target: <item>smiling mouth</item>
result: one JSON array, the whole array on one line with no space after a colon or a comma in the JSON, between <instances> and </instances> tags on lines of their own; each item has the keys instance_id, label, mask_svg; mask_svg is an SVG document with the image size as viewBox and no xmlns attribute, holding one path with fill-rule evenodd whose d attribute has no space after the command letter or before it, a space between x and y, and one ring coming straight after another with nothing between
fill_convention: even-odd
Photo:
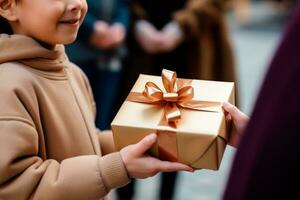
<instances>
[{"instance_id":1,"label":"smiling mouth","mask_svg":"<svg viewBox=\"0 0 300 200\"><path fill-rule=\"evenodd\" d=\"M61 21L58 23L69 25L78 25L79 23L79 19L70 19L72 20L67 20Z\"/></svg>"}]
</instances>

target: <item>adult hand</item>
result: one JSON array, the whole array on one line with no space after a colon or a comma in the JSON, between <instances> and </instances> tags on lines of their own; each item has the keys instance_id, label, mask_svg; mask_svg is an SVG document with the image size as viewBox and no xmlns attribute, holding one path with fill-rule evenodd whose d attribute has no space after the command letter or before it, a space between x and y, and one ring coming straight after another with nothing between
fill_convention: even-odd
<instances>
[{"instance_id":1,"label":"adult hand","mask_svg":"<svg viewBox=\"0 0 300 200\"><path fill-rule=\"evenodd\" d=\"M156 29L152 24L147 21L143 20L141 20L137 22L135 26L135 36L137 41L144 50L148 53L154 54L159 52L162 39L161 34L160 32L156 30Z\"/></svg>"},{"instance_id":2,"label":"adult hand","mask_svg":"<svg viewBox=\"0 0 300 200\"><path fill-rule=\"evenodd\" d=\"M97 21L94 25L94 32L91 37L91 43L95 48L104 49L112 49L117 47L124 41L125 35L125 29L123 25L117 23L110 26L106 22L102 21Z\"/></svg>"},{"instance_id":3,"label":"adult hand","mask_svg":"<svg viewBox=\"0 0 300 200\"><path fill-rule=\"evenodd\" d=\"M109 27L108 36L106 37L109 37L111 41L111 46L110 46L111 48L116 47L117 47L124 41L126 32L125 28L122 24L116 23Z\"/></svg>"},{"instance_id":4,"label":"adult hand","mask_svg":"<svg viewBox=\"0 0 300 200\"><path fill-rule=\"evenodd\" d=\"M91 45L96 48L104 49L108 47L110 43L109 38L107 38L107 37L109 30L109 26L106 22L102 21L96 21L94 24L94 31L91 36L90 41Z\"/></svg>"},{"instance_id":5,"label":"adult hand","mask_svg":"<svg viewBox=\"0 0 300 200\"><path fill-rule=\"evenodd\" d=\"M229 141L229 143L231 146L238 147L240 139L242 136L244 130L249 120L249 117L239 110L238 108L231 104L227 102L223 102L223 103L222 107L225 112L225 115L227 124L231 124L230 130L231 129Z\"/></svg>"},{"instance_id":6,"label":"adult hand","mask_svg":"<svg viewBox=\"0 0 300 200\"><path fill-rule=\"evenodd\" d=\"M161 52L168 52L174 50L181 42L183 38L183 34L177 22L176 22L173 21L167 24L166 24L162 30L162 43L160 46Z\"/></svg>"},{"instance_id":7,"label":"adult hand","mask_svg":"<svg viewBox=\"0 0 300 200\"><path fill-rule=\"evenodd\" d=\"M145 178L153 176L159 172L185 171L194 172L193 168L190 167L184 164L178 163L176 162L162 161L146 154L146 151L156 142L157 138L156 134L151 134L142 139L139 143L125 147L120 152L130 178Z\"/></svg>"}]
</instances>

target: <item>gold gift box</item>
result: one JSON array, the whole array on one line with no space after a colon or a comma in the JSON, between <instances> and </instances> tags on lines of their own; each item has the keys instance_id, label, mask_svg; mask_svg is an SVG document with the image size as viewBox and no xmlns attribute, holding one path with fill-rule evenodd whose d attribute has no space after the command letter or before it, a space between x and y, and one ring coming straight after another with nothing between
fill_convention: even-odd
<instances>
[{"instance_id":1,"label":"gold gift box","mask_svg":"<svg viewBox=\"0 0 300 200\"><path fill-rule=\"evenodd\" d=\"M147 135L158 131L162 132L158 138L160 145L165 145L168 151L169 146L174 146L176 152L168 152L177 154L175 161L186 164L198 169L207 169L218 170L221 162L228 138L224 114L220 105L211 107L207 107L205 111L194 110L192 109L180 108L181 113L181 117L176 127L163 125L159 124L164 114L164 107L156 104L143 103L126 100L120 108L111 125L116 149L119 150L128 145L136 143ZM193 100L197 100L207 102L222 102L226 101L234 104L234 83L230 82L205 81L201 80L192 80L190 85L194 88L194 93ZM160 88L164 88L162 81L160 76L143 75L142 73L139 77L130 93L142 93L146 83L150 81L154 83ZM153 155L164 160L159 154L159 149L157 145L151 149Z\"/></svg>"}]
</instances>

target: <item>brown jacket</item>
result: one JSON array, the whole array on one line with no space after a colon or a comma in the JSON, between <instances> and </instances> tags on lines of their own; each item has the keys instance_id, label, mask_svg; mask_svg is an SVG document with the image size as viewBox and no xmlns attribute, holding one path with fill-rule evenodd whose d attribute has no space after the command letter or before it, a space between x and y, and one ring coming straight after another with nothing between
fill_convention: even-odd
<instances>
[{"instance_id":1,"label":"brown jacket","mask_svg":"<svg viewBox=\"0 0 300 200\"><path fill-rule=\"evenodd\" d=\"M23 200L27 199L56 200L100 200L113 188L126 184L129 180L126 170L119 153L112 153L101 157L101 143L105 142L94 125L95 107L88 81L78 67L69 62L66 56L62 45L57 45L54 50L49 50L41 46L34 40L25 36L17 35L9 36L4 34L0 36L0 200Z\"/></svg>"},{"instance_id":2,"label":"brown jacket","mask_svg":"<svg viewBox=\"0 0 300 200\"><path fill-rule=\"evenodd\" d=\"M179 24L183 30L186 38L195 41L188 49L188 53L190 56L190 61L187 67L190 73L196 74L197 78L202 79L222 81L236 81L235 78L233 55L232 49L228 35L227 25L225 19L225 0L189 0L186 5L185 8L174 13L174 18Z\"/></svg>"}]
</instances>

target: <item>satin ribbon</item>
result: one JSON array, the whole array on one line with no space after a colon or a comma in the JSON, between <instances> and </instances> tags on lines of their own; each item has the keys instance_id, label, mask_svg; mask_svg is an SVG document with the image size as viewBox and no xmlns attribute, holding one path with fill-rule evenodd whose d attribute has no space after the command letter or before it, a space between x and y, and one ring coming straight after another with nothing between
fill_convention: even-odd
<instances>
[{"instance_id":1,"label":"satin ribbon","mask_svg":"<svg viewBox=\"0 0 300 200\"><path fill-rule=\"evenodd\" d=\"M220 106L220 102L214 102L193 100L194 94L194 90L192 86L191 87L192 80L188 79L177 79L177 76L176 72L164 69L161 76L164 89L159 88L156 84L152 82L148 82L145 84L145 88L142 93L134 92L130 92L126 100L128 101L151 104L155 104L163 107L164 111L163 115L158 125L163 125L170 126L176 128L178 123L181 118L181 113L180 108L189 109L201 111L212 112L218 112L216 111L212 111L207 108L211 107ZM159 157L164 160L178 161L177 148L177 141L176 132L166 131L157 130L158 140L156 145L156 149Z\"/></svg>"}]
</instances>

